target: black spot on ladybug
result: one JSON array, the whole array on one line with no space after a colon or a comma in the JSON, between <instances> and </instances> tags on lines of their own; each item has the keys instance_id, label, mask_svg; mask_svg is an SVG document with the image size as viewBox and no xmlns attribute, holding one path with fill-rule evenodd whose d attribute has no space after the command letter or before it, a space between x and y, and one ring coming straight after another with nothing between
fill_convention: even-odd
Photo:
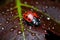
<instances>
[{"instance_id":1,"label":"black spot on ladybug","mask_svg":"<svg viewBox=\"0 0 60 40\"><path fill-rule=\"evenodd\" d=\"M29 18L28 20L30 20Z\"/></svg>"},{"instance_id":2,"label":"black spot on ladybug","mask_svg":"<svg viewBox=\"0 0 60 40\"><path fill-rule=\"evenodd\" d=\"M27 16L26 17L27 19Z\"/></svg>"}]
</instances>

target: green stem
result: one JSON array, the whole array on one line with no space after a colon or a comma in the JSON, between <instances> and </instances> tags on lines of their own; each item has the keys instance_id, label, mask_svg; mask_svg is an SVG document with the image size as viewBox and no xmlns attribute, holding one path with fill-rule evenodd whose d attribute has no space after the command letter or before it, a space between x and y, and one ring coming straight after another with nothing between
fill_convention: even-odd
<instances>
[{"instance_id":1,"label":"green stem","mask_svg":"<svg viewBox=\"0 0 60 40\"><path fill-rule=\"evenodd\" d=\"M21 10L21 4L20 0L16 0L16 4L18 12L18 15L20 20L21 30L23 35L23 39L25 40L24 30L24 26L22 20L23 19L22 16L22 10L21 12L22 8Z\"/></svg>"},{"instance_id":2,"label":"green stem","mask_svg":"<svg viewBox=\"0 0 60 40\"><path fill-rule=\"evenodd\" d=\"M21 2L21 6L25 6L33 9L37 11L39 9L35 7L27 4L22 4Z\"/></svg>"}]
</instances>

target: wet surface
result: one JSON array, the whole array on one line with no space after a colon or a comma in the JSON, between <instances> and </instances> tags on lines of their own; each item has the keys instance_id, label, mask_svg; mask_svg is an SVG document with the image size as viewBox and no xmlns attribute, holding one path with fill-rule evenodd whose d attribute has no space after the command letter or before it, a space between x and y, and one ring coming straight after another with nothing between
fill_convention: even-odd
<instances>
[{"instance_id":1,"label":"wet surface","mask_svg":"<svg viewBox=\"0 0 60 40\"><path fill-rule=\"evenodd\" d=\"M59 7L56 7L51 5L45 4L45 2L41 0L41 2L38 0L31 0L33 1L29 0L21 0L22 3L26 3L35 7L39 8L39 10L41 10L45 13L49 14L50 16L54 18L55 19L53 20L51 19L51 18L45 15L40 13L40 12L35 11L32 9L26 7L22 7L23 11L22 9L22 13L26 12L24 11L27 10L25 11L30 10L37 13L40 17L42 23L41 26L37 27L38 28L34 27L28 26L25 24L24 23L25 30L24 30L26 38L26 40L46 40L45 37L46 32L47 34L46 30L50 30L52 32L57 35L60 35L60 24L58 24L58 23L54 21L56 18L56 20L60 21L60 11ZM15 2L10 2L12 3L8 3L5 7L1 7L0 10L0 40L23 40L22 32L21 31L21 27L19 23L19 21L20 23L19 18L15 18L14 20L14 17L18 15L17 13L17 9L12 10L14 9L12 8L16 6Z\"/></svg>"}]
</instances>

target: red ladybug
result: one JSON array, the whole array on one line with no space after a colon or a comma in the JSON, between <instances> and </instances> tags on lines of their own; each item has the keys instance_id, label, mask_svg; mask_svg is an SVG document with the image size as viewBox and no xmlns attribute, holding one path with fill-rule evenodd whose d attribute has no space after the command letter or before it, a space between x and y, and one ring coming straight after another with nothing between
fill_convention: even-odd
<instances>
[{"instance_id":1,"label":"red ladybug","mask_svg":"<svg viewBox=\"0 0 60 40\"><path fill-rule=\"evenodd\" d=\"M28 11L23 14L23 18L28 25L33 26L39 26L41 22L40 23L39 17L36 13L31 11Z\"/></svg>"}]
</instances>

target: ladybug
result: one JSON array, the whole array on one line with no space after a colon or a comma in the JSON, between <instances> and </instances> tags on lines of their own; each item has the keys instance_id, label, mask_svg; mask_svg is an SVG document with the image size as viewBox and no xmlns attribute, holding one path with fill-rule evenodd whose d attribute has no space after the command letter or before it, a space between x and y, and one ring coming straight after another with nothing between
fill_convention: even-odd
<instances>
[{"instance_id":1,"label":"ladybug","mask_svg":"<svg viewBox=\"0 0 60 40\"><path fill-rule=\"evenodd\" d=\"M36 26L36 27L40 25L41 22L40 21L39 17L36 13L31 11L28 11L24 13L23 16L24 21L25 19L26 24L30 25L31 26Z\"/></svg>"}]
</instances>

